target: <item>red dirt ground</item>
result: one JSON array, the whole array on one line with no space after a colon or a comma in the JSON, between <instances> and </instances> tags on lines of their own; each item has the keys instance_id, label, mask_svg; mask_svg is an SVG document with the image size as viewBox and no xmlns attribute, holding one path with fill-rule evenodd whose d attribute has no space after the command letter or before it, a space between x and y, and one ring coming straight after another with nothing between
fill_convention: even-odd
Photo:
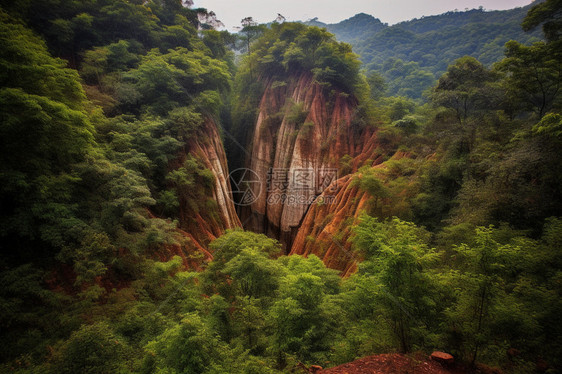
<instances>
[{"instance_id":1,"label":"red dirt ground","mask_svg":"<svg viewBox=\"0 0 562 374\"><path fill-rule=\"evenodd\" d=\"M438 362L430 360L428 356L422 355L414 355L414 356L398 354L382 354L362 358L333 368L323 370L316 372L319 374L419 374L465 374L466 372L460 368L453 367L448 369Z\"/></svg>"}]
</instances>

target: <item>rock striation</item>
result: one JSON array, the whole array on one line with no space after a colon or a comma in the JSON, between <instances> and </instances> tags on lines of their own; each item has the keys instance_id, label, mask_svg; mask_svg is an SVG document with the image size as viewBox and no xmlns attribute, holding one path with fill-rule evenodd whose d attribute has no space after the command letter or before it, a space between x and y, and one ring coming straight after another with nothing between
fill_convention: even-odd
<instances>
[{"instance_id":1,"label":"rock striation","mask_svg":"<svg viewBox=\"0 0 562 374\"><path fill-rule=\"evenodd\" d=\"M228 178L229 174L226 156L217 124L208 118L194 136L190 137L183 150L169 165L172 170L180 167L188 157L192 157L206 169L211 172L214 180L210 189L206 189L204 198L207 201L194 201L194 196L187 193L178 195L180 204L179 213L179 227L177 231L185 240L185 244L165 245L158 255L164 261L176 255L181 257L186 267L196 269L200 267L201 263L212 259L212 254L208 249L208 244L227 230L241 226L235 207ZM198 204L204 204L208 202L211 205L201 209L193 209Z\"/></svg>"},{"instance_id":2,"label":"rock striation","mask_svg":"<svg viewBox=\"0 0 562 374\"><path fill-rule=\"evenodd\" d=\"M272 80L266 81L251 139L246 164L257 176L259 183L252 187L256 199L246 208L241 210L241 219L247 229L263 233L279 239L289 253L305 253L301 250L290 251L298 235L300 246L304 240L299 235L299 230L313 202L331 185L344 174L357 169L376 151L376 133L374 127L357 125L353 120L358 103L354 97L326 87L314 81L312 74L303 73L282 83ZM343 168L342 159L350 159L350 164Z\"/></svg>"}]
</instances>

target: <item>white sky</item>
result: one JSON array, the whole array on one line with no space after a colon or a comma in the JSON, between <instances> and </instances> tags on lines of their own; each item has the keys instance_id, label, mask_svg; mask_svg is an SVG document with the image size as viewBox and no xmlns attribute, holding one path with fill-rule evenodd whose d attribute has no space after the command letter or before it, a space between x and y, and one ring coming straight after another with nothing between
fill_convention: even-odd
<instances>
[{"instance_id":1,"label":"white sky","mask_svg":"<svg viewBox=\"0 0 562 374\"><path fill-rule=\"evenodd\" d=\"M456 9L460 10L477 8L482 5L486 10L501 10L514 8L530 4L533 0L378 0L285 0L281 1L271 0L195 0L195 7L202 7L217 14L217 18L223 22L229 30L240 25L240 20L245 17L250 16L260 23L272 22L280 12L288 21L307 20L311 18L318 17L320 21L327 23L336 23L361 12L370 14L384 22L391 24L420 17L439 14Z\"/></svg>"}]
</instances>

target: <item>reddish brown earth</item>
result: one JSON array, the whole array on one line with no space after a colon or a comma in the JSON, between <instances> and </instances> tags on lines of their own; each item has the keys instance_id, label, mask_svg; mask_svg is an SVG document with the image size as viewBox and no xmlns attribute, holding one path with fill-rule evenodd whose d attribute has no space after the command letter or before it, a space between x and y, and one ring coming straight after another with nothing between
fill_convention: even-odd
<instances>
[{"instance_id":1,"label":"reddish brown earth","mask_svg":"<svg viewBox=\"0 0 562 374\"><path fill-rule=\"evenodd\" d=\"M246 228L278 238L289 251L299 228L311 202L326 188L329 183L323 186L317 178L319 171L340 168L340 159L347 154L353 159L350 172L355 169L375 152L377 145L375 128L370 126L360 126L353 123L353 116L358 101L353 97L334 90L329 90L314 82L311 74L303 74L288 80L285 85L276 85L272 80L264 82L265 88L258 111L246 165L259 176L261 183L254 193L260 197L242 214L241 220L246 223ZM308 180L310 188L302 188L294 181L299 170L312 170L312 176ZM286 177L274 177L275 184L267 184L269 173L271 169L285 173ZM298 202L292 204L279 200L271 201L270 196L286 196L287 201ZM302 105L302 117L295 121L294 114L297 107Z\"/></svg>"},{"instance_id":2,"label":"reddish brown earth","mask_svg":"<svg viewBox=\"0 0 562 374\"><path fill-rule=\"evenodd\" d=\"M394 353L396 354L384 354L365 357L333 368L317 371L320 374L419 374L464 374L468 371L459 367L454 367L448 368L437 362L430 360L428 356L420 354L412 356Z\"/></svg>"},{"instance_id":3,"label":"reddish brown earth","mask_svg":"<svg viewBox=\"0 0 562 374\"><path fill-rule=\"evenodd\" d=\"M216 202L216 213L204 208L195 211L190 207L193 203L194 197L188 194L178 196L180 201L179 226L174 235L178 237L177 243L164 245L155 255L160 261L166 261L175 256L181 257L185 267L196 270L201 268L202 263L212 260L212 254L208 249L208 245L212 240L221 235L228 229L240 227L241 223L236 212L228 179L229 174L226 157L222 141L216 124L211 120L207 120L196 135L191 138L177 158L170 163L170 170L180 168L189 154L199 161L204 167L212 172L214 176L214 187L207 194L206 198Z\"/></svg>"},{"instance_id":4,"label":"reddish brown earth","mask_svg":"<svg viewBox=\"0 0 562 374\"><path fill-rule=\"evenodd\" d=\"M212 120L207 120L203 127L199 129L198 134L191 139L187 146L188 152L202 163L206 168L212 172L215 178L214 188L208 197L217 202L218 212L218 217L211 216L204 209L195 215L196 225L189 224L193 219L193 212L188 209L183 204L180 208L180 226L187 231L191 233L200 244L206 244L211 240L223 234L225 230L241 226L240 221L236 212L231 193L228 177L229 173L227 163L226 156L221 138L218 131L217 125Z\"/></svg>"},{"instance_id":5,"label":"reddish brown earth","mask_svg":"<svg viewBox=\"0 0 562 374\"><path fill-rule=\"evenodd\" d=\"M363 259L353 250L351 240L352 235L351 226L357 224L362 213L369 211L373 197L358 187L354 180L363 176L359 171L340 178L321 194L309 208L302 222L291 248L290 254L294 254L307 256L313 254L322 259L327 267L341 271L342 276L348 276L356 271L358 262ZM385 170L381 154L371 154L372 167L381 171ZM393 197L397 202L407 198L404 191L396 191ZM396 152L391 159L396 161L410 156L401 152ZM394 206L394 215L398 208ZM365 157L364 153L359 157Z\"/></svg>"},{"instance_id":6,"label":"reddish brown earth","mask_svg":"<svg viewBox=\"0 0 562 374\"><path fill-rule=\"evenodd\" d=\"M350 226L358 223L359 216L370 207L372 197L357 187L356 179L362 177L358 171L363 166L385 169L384 160L389 158L396 161L409 156L391 149L388 138L380 138L375 125L359 125L354 120L358 102L354 97L335 90L328 89L315 82L311 74L306 73L290 78L282 84L269 79L262 80L265 87L253 128L246 165L257 174L260 183L254 185L253 192L257 198L250 206L240 210L240 217L246 229L266 234L279 240L288 253L306 256L314 254L324 261L326 266L341 271L342 276L347 276L356 271L360 258L352 251ZM302 170L312 171L307 189L298 186L297 177ZM405 191L392 191L395 198L406 200ZM332 178L320 180L321 172L330 169ZM389 216L400 214L395 210Z\"/></svg>"},{"instance_id":7,"label":"reddish brown earth","mask_svg":"<svg viewBox=\"0 0 562 374\"><path fill-rule=\"evenodd\" d=\"M351 234L350 229L351 225L357 223L360 214L369 200L370 196L352 185L352 175L348 175L338 180L311 205L304 219L292 246L290 254L294 254L306 256L313 254L322 259L326 266L334 269L341 270L344 277L356 271L358 262L361 260L352 250L349 238ZM323 204L323 199L328 199L329 195L334 200Z\"/></svg>"}]
</instances>

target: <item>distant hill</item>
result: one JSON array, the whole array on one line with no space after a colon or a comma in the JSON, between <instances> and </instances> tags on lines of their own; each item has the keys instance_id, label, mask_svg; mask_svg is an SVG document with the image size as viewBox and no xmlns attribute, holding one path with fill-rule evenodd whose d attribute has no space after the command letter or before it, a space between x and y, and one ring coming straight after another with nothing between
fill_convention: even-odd
<instances>
[{"instance_id":1,"label":"distant hill","mask_svg":"<svg viewBox=\"0 0 562 374\"><path fill-rule=\"evenodd\" d=\"M500 60L504 53L504 44L511 39L527 44L541 39L540 29L530 34L522 31L520 24L532 4L525 7L502 11L486 11L482 8L465 11L452 11L440 15L424 17L389 26L373 16L361 13L336 24L324 24L316 18L305 23L322 27L335 34L338 39L352 44L354 51L360 55L368 73L377 72L386 80L388 95L400 95L415 98L421 98L423 91L432 86L454 60L467 55L473 56L488 66Z\"/></svg>"},{"instance_id":2,"label":"distant hill","mask_svg":"<svg viewBox=\"0 0 562 374\"><path fill-rule=\"evenodd\" d=\"M388 27L389 26L371 15L360 13L352 17L336 24L326 24L315 18L306 22L306 24L313 26L324 27L330 32L337 36L338 40L353 44L358 43L358 38L377 33Z\"/></svg>"}]
</instances>

